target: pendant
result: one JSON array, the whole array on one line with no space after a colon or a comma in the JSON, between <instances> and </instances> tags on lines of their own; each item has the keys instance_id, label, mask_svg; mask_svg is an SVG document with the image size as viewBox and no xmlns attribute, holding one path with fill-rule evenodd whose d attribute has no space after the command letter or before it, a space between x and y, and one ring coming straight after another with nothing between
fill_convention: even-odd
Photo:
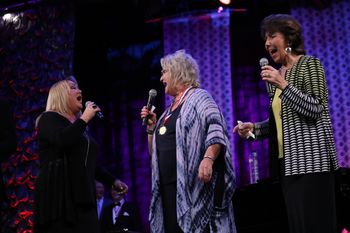
<instances>
[{"instance_id":1,"label":"pendant","mask_svg":"<svg viewBox=\"0 0 350 233\"><path fill-rule=\"evenodd\" d=\"M164 135L166 133L167 129L165 126L162 126L159 130L159 134L162 135Z\"/></svg>"}]
</instances>

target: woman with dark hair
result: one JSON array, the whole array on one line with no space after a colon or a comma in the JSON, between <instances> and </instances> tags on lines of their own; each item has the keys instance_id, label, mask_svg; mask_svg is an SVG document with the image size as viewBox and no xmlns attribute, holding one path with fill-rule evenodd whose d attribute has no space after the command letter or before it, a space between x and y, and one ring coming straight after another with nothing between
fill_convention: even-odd
<instances>
[{"instance_id":1,"label":"woman with dark hair","mask_svg":"<svg viewBox=\"0 0 350 233\"><path fill-rule=\"evenodd\" d=\"M261 23L261 32L265 42L265 48L274 62L280 65L280 69L276 69L272 66L268 65L262 67L261 75L262 79L271 85L270 102L270 117L265 121L253 123L249 122L239 124L233 129L243 138L254 132L257 139L269 137L270 171L270 176L279 176L284 196L289 224L289 233L337 233L336 220L334 179L334 172L338 167L338 163L331 122L328 107L328 93L323 66L317 58L305 55L302 36L302 29L298 21L290 15L278 14L266 17Z\"/></svg>"}]
</instances>

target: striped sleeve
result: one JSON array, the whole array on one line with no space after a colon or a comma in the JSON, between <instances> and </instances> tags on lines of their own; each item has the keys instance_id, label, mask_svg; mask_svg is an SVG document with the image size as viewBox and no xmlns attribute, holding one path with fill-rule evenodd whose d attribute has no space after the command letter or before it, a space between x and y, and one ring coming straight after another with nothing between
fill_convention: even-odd
<instances>
[{"instance_id":1,"label":"striped sleeve","mask_svg":"<svg viewBox=\"0 0 350 233\"><path fill-rule=\"evenodd\" d=\"M269 119L264 120L266 121L258 122L254 123L254 133L258 140L259 139L266 138L269 134Z\"/></svg>"},{"instance_id":2,"label":"striped sleeve","mask_svg":"<svg viewBox=\"0 0 350 233\"><path fill-rule=\"evenodd\" d=\"M311 57L307 57L307 61L303 63L300 63L298 69L293 70L290 72L296 72L302 70L304 71L303 76L296 80L297 82L301 82L304 84L296 86L302 86L302 89L298 89L291 84L288 85L283 91L280 97L284 105L289 107L299 114L307 118L315 120L321 117L323 112L325 108L324 104L328 103L327 102L327 95L324 90L326 90L326 84L324 72L323 68L318 59ZM293 76L297 76L297 74L292 74Z\"/></svg>"}]
</instances>

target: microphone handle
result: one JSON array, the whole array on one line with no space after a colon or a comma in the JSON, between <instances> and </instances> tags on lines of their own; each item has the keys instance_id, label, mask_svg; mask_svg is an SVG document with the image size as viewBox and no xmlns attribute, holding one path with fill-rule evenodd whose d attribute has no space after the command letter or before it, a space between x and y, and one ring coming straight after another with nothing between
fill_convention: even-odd
<instances>
[{"instance_id":1,"label":"microphone handle","mask_svg":"<svg viewBox=\"0 0 350 233\"><path fill-rule=\"evenodd\" d=\"M147 124L147 122L150 117L149 113L145 118L142 119L142 126L148 125ZM153 101L150 99L149 100L147 104L147 109L150 110L151 110L152 106L151 102Z\"/></svg>"},{"instance_id":2,"label":"microphone handle","mask_svg":"<svg viewBox=\"0 0 350 233\"><path fill-rule=\"evenodd\" d=\"M271 98L272 97L274 93L273 92L272 86L269 82L265 81L266 87L267 92L269 97Z\"/></svg>"},{"instance_id":3,"label":"microphone handle","mask_svg":"<svg viewBox=\"0 0 350 233\"><path fill-rule=\"evenodd\" d=\"M147 115L144 119L143 117L142 126L145 126L146 125L149 118L149 115Z\"/></svg>"},{"instance_id":4,"label":"microphone handle","mask_svg":"<svg viewBox=\"0 0 350 233\"><path fill-rule=\"evenodd\" d=\"M96 115L99 119L103 119L104 117L104 116L101 111L100 111L96 113ZM91 107L96 108L97 108L97 105L94 105ZM87 105L88 101L87 103L84 105Z\"/></svg>"},{"instance_id":5,"label":"microphone handle","mask_svg":"<svg viewBox=\"0 0 350 233\"><path fill-rule=\"evenodd\" d=\"M103 112L97 112L96 115L99 119L103 119L104 117L102 113Z\"/></svg>"}]
</instances>

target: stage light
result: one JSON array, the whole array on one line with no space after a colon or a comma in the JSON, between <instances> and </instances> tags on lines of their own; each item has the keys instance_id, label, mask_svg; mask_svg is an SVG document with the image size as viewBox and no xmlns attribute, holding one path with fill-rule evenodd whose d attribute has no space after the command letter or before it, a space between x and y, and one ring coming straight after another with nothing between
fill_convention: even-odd
<instances>
[{"instance_id":1,"label":"stage light","mask_svg":"<svg viewBox=\"0 0 350 233\"><path fill-rule=\"evenodd\" d=\"M229 5L231 2L231 0L219 0L219 2L225 5Z\"/></svg>"},{"instance_id":2,"label":"stage light","mask_svg":"<svg viewBox=\"0 0 350 233\"><path fill-rule=\"evenodd\" d=\"M4 22L9 23L17 23L19 20L19 16L13 13L7 13L3 15L2 18Z\"/></svg>"},{"instance_id":3,"label":"stage light","mask_svg":"<svg viewBox=\"0 0 350 233\"><path fill-rule=\"evenodd\" d=\"M7 13L3 15L2 18L4 21L9 22L7 21L12 21L13 15L9 13Z\"/></svg>"},{"instance_id":4,"label":"stage light","mask_svg":"<svg viewBox=\"0 0 350 233\"><path fill-rule=\"evenodd\" d=\"M220 13L225 9L221 6L219 7L218 8L217 12Z\"/></svg>"}]
</instances>

